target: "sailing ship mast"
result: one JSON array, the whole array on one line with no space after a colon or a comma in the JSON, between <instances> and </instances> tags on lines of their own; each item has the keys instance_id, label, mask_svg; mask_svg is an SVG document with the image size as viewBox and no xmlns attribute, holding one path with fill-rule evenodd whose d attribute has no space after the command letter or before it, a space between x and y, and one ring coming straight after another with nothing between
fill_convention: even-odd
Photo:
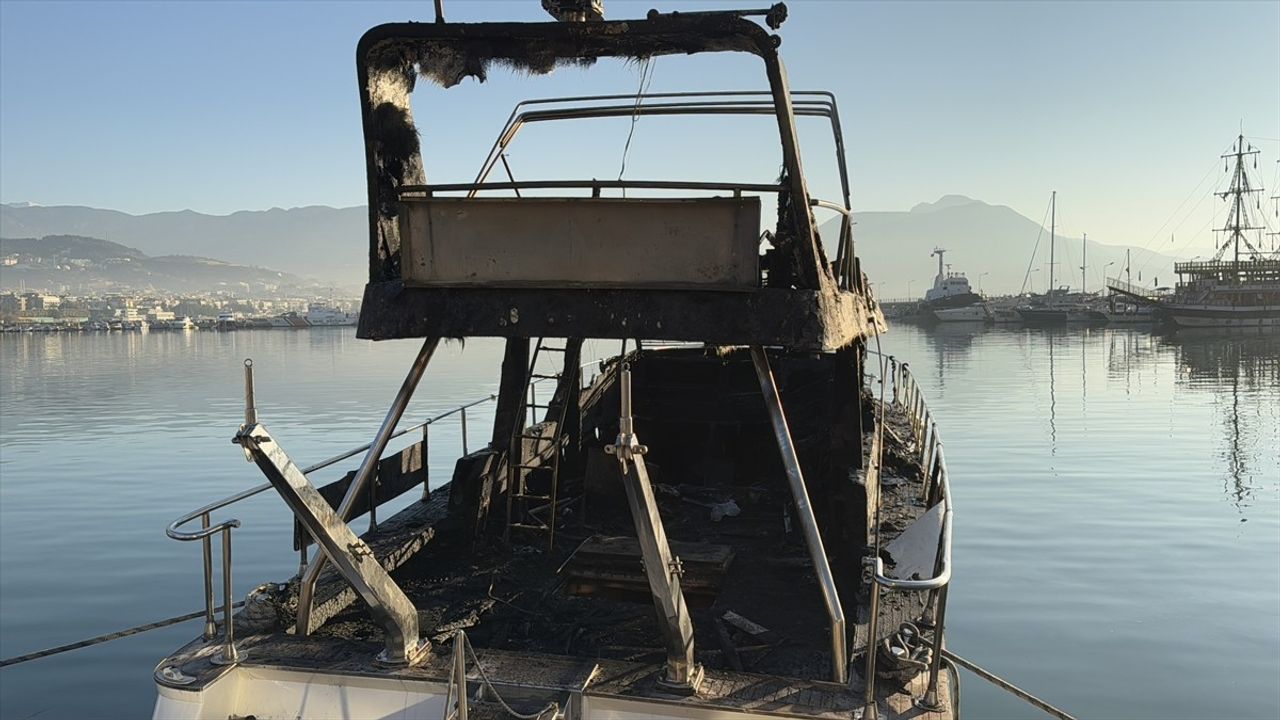
<instances>
[{"instance_id":1,"label":"sailing ship mast","mask_svg":"<svg viewBox=\"0 0 1280 720\"><path fill-rule=\"evenodd\" d=\"M1081 268L1082 274L1082 280L1081 293L1087 293L1087 233L1082 234L1082 264Z\"/></svg>"},{"instance_id":2,"label":"sailing ship mast","mask_svg":"<svg viewBox=\"0 0 1280 720\"><path fill-rule=\"evenodd\" d=\"M1051 305L1055 286L1054 272L1055 260L1055 236L1056 214L1056 191L1053 191L1051 197L1051 235L1050 250L1049 273L1049 284L1047 300Z\"/></svg>"},{"instance_id":3,"label":"sailing ship mast","mask_svg":"<svg viewBox=\"0 0 1280 720\"><path fill-rule=\"evenodd\" d=\"M1246 200L1248 195L1263 192L1262 187L1252 188L1246 171L1245 158L1258 155L1260 151L1249 145L1247 151L1242 132L1238 137L1232 152L1222 155L1224 159L1235 158L1235 164L1231 184L1228 190L1215 194L1231 203L1225 226L1215 232L1229 233L1213 258L1215 262L1221 259L1228 247L1233 247L1233 259L1235 263L1240 263L1240 246L1242 242L1253 255L1261 254L1259 250L1253 246L1245 235L1245 231L1260 230L1261 226L1252 226L1247 207ZM1256 156L1253 163L1256 167Z\"/></svg>"}]
</instances>

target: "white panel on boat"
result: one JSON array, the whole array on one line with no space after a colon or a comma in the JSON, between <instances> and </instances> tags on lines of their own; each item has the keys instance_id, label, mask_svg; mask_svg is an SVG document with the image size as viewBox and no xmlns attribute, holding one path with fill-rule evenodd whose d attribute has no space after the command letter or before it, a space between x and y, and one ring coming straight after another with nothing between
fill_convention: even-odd
<instances>
[{"instance_id":1,"label":"white panel on boat","mask_svg":"<svg viewBox=\"0 0 1280 720\"><path fill-rule=\"evenodd\" d=\"M935 575L936 560L943 517L943 503L937 503L913 522L896 538L884 547L894 562L894 567L886 569L886 575L892 578L906 580L931 578Z\"/></svg>"},{"instance_id":2,"label":"white panel on boat","mask_svg":"<svg viewBox=\"0 0 1280 720\"><path fill-rule=\"evenodd\" d=\"M402 276L407 286L453 286L556 288L570 287L664 289L754 290L759 284L760 201L758 197L669 199L411 197L403 199L405 211L401 212Z\"/></svg>"}]
</instances>

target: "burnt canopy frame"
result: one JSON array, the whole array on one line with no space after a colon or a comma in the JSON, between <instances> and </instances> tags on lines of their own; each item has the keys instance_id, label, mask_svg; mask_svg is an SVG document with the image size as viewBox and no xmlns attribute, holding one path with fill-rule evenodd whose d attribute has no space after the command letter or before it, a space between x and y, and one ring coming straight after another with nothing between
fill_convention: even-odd
<instances>
[{"instance_id":1,"label":"burnt canopy frame","mask_svg":"<svg viewBox=\"0 0 1280 720\"><path fill-rule=\"evenodd\" d=\"M427 182L409 98L420 76L449 88L469 76L483 81L493 64L542 74L562 65L588 65L600 58L638 58L706 52L747 52L763 59L775 110L783 154L785 202L775 243L777 259L769 278L784 278L780 292L797 294L784 300L802 303L808 298L811 313L821 317L848 300L839 292L817 237L798 146L794 109L785 71L777 51L778 39L756 24L730 13L658 15L646 20L567 23L386 24L364 34L356 50L366 151L370 221L370 271L359 335L368 338L405 337L440 331L447 305L472 304L466 290L406 288L401 284L400 249L401 189ZM585 315L599 314L602 320L627 310L609 302L622 297L589 290L550 291L559 304L580 305ZM830 327L795 339L802 347L829 348L877 330L877 321L835 331ZM742 318L738 342L771 344L785 340L759 320ZM476 335L510 336L514 331L493 313L491 321L469 324ZM605 336L633 337L633 331L621 328ZM393 303L380 309L370 306L370 301ZM417 316L390 321L393 315Z\"/></svg>"}]
</instances>

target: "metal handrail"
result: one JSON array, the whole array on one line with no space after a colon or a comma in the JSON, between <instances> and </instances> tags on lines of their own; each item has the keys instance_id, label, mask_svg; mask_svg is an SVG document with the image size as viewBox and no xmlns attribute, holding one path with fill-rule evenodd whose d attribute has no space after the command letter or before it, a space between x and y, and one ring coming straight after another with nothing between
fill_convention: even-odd
<instances>
[{"instance_id":1,"label":"metal handrail","mask_svg":"<svg viewBox=\"0 0 1280 720\"><path fill-rule=\"evenodd\" d=\"M202 530L184 533L176 528L194 519L196 515L188 515L173 522L165 529L168 537L181 541L202 540L203 551L205 606L205 622L204 637L207 641L216 635L212 581L212 559L211 536L218 533L222 533L222 569L224 604L224 642L222 651L211 660L217 664L233 664L238 661L238 654L234 645L231 562L231 530L241 526L239 519L230 519L211 527L209 511L197 512L202 521Z\"/></svg>"},{"instance_id":2,"label":"metal handrail","mask_svg":"<svg viewBox=\"0 0 1280 720\"><path fill-rule=\"evenodd\" d=\"M200 516L223 508L259 494L271 488L269 481L232 495L190 512L171 523L166 531L169 537L178 540L193 540L203 536L198 533L191 537L186 533L177 532L176 528ZM496 399L496 394L491 394L484 398L462 405L416 424L396 431L388 439L395 439L471 408ZM371 447L373 443L367 443L307 467L301 471L305 476L366 451Z\"/></svg>"},{"instance_id":3,"label":"metal handrail","mask_svg":"<svg viewBox=\"0 0 1280 720\"><path fill-rule=\"evenodd\" d=\"M854 272L855 248L852 233L853 215L852 211L835 203L815 198L810 198L810 206L835 211L841 215L840 235L837 245L837 254L834 264L837 269L837 279L843 288L853 290L855 281Z\"/></svg>"},{"instance_id":4,"label":"metal handrail","mask_svg":"<svg viewBox=\"0 0 1280 720\"><path fill-rule=\"evenodd\" d=\"M212 568L212 536L222 533L222 556L224 627L223 650L212 660L221 664L233 664L238 661L238 653L234 645L234 631L232 614L231 543L231 530L241 527L240 519L229 519L211 526L211 513L262 493L273 486L268 482L244 490L208 504L181 516L166 527L166 535L172 539L185 542L198 540L202 541L202 550L205 605L205 624L203 636L208 641L218 634L215 619ZM492 393L486 397L459 406L411 426L396 431L388 437L388 441L427 427L434 423L454 415L461 415L464 452L466 443L466 409L495 400L497 396ZM374 445L370 442L314 464L302 470L304 475L323 469L368 450ZM182 531L181 526L201 518L201 529L192 531ZM301 551L305 557L307 544L303 543Z\"/></svg>"},{"instance_id":5,"label":"metal handrail","mask_svg":"<svg viewBox=\"0 0 1280 720\"><path fill-rule=\"evenodd\" d=\"M489 152L476 178L477 183L483 182L501 159L504 151L525 123L539 121L611 115L614 109L591 105L550 111L521 110L529 106L626 100L629 115L666 114L679 111L695 114L759 114L763 110L776 110L776 100L770 91L746 90L742 91L698 91L646 93L645 101L678 99L678 103L635 103L635 94L621 94L528 99L516 104ZM825 117L830 121L845 208L851 208L849 183L841 125L835 95L829 91L807 90L791 90L790 95L795 114ZM764 101L741 100L754 97L769 98ZM712 100L708 98L741 98L737 100Z\"/></svg>"},{"instance_id":6,"label":"metal handrail","mask_svg":"<svg viewBox=\"0 0 1280 720\"><path fill-rule=\"evenodd\" d=\"M949 486L949 480L944 469L942 473L942 493L943 513L939 544L938 569L932 577L918 580L893 578L884 575L883 559L875 557L873 574L876 582L885 588L902 591L926 591L939 589L949 583L952 575L951 561L952 539L952 509ZM940 465L945 466L944 462L940 460Z\"/></svg>"},{"instance_id":7,"label":"metal handrail","mask_svg":"<svg viewBox=\"0 0 1280 720\"><path fill-rule=\"evenodd\" d=\"M892 402L907 413L914 438L921 449L922 492L930 508L941 502L943 511L936 554L934 576L922 579L906 579L892 578L885 575L883 560L878 556L868 559L872 572L872 585L867 654L865 702L868 720L875 720L877 713L875 697L876 636L878 632L880 590L929 592L931 597L926 605L934 608L933 628L933 647L943 648L946 603L951 574L953 508L943 444L938 438L937 426L907 363L899 363L894 356L868 350L886 359L890 370L881 374L880 383L892 380ZM936 648L931 654L928 685L924 696L916 701L918 707L931 711L941 710L937 690L943 652Z\"/></svg>"},{"instance_id":8,"label":"metal handrail","mask_svg":"<svg viewBox=\"0 0 1280 720\"><path fill-rule=\"evenodd\" d=\"M398 192L402 197L407 194L424 193L429 196L436 192L585 188L596 190L636 188L645 189L727 191L740 192L780 192L784 189L780 184L708 182L692 181L612 180L544 180L501 182L486 182L406 185L399 187Z\"/></svg>"},{"instance_id":9,"label":"metal handrail","mask_svg":"<svg viewBox=\"0 0 1280 720\"><path fill-rule=\"evenodd\" d=\"M224 623L225 631L224 648L220 657L222 662L233 663L239 658L235 649L232 623L230 530L241 527L240 519L230 519L211 526L211 513L267 491L273 486L267 482L233 494L198 508L177 518L166 527L166 535L172 539L184 542L202 540L203 569L205 596L205 624L203 636L208 641L217 635L212 578L212 536L223 532L223 563ZM389 441L419 430L426 430L430 425L455 415L460 415L463 450L463 455L467 454L467 435L466 410L497 399L495 392L486 396L441 413L415 424L395 431L388 437ZM324 469L368 450L374 445L370 442L343 452L302 469L304 476ZM256 414L253 406L251 379L246 388L246 412ZM193 531L184 531L179 528L198 518L202 520L201 529ZM302 568L306 567L306 544L302 542ZM580 364L579 369L589 367L599 361ZM247 362L245 374L249 375L252 364ZM424 499L428 493L424 487Z\"/></svg>"}]
</instances>

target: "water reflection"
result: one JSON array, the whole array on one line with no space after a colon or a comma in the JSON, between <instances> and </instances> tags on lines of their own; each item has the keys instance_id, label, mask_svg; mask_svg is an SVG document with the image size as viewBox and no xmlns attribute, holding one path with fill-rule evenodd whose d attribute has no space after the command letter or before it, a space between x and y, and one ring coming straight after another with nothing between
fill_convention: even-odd
<instances>
[{"instance_id":1,"label":"water reflection","mask_svg":"<svg viewBox=\"0 0 1280 720\"><path fill-rule=\"evenodd\" d=\"M1280 462L1273 468L1265 458L1255 465L1268 440L1265 436L1267 427L1274 428L1276 423L1273 391L1280 386L1280 334L1239 336L1179 333L1162 339L1162 343L1177 356L1179 374L1177 385L1187 391L1209 391L1214 394L1216 407L1221 419L1223 438L1219 453L1225 465L1223 488L1237 507L1243 509L1256 494L1260 484L1254 478L1280 478Z\"/></svg>"},{"instance_id":2,"label":"water reflection","mask_svg":"<svg viewBox=\"0 0 1280 720\"><path fill-rule=\"evenodd\" d=\"M1110 421L1113 403L1121 404L1121 412L1134 426L1158 422L1158 416L1140 399L1156 387L1169 388L1170 398L1164 405L1173 424L1191 422L1187 409L1198 404L1212 410L1213 420L1203 428L1212 434L1225 496L1241 511L1255 499L1259 488L1280 480L1280 460L1272 450L1280 438L1280 333L1256 334L1186 333L1160 336L1144 329L1078 328L1008 328L961 324L945 324L919 330L935 366L927 371L938 393L972 375L985 375L983 365L999 349L1007 357L1011 346L1019 349L1026 379L1002 378L1018 396L1040 409L1037 417L1027 418L1045 431L1047 457L1057 459L1063 442L1106 443L1112 439L1088 434L1091 418L1095 427ZM1090 375L1101 368L1103 384L1091 386ZM1104 407L1089 410L1091 388ZM1073 408L1078 395L1080 411L1064 410L1063 399ZM1064 422L1071 426L1066 437L1062 436ZM1011 396L1005 401L1017 403L1019 397Z\"/></svg>"},{"instance_id":3,"label":"water reflection","mask_svg":"<svg viewBox=\"0 0 1280 720\"><path fill-rule=\"evenodd\" d=\"M945 388L948 376L965 367L972 352L975 340L989 329L982 323L956 322L938 324L926 329L926 338L935 356L933 372L935 381L940 390Z\"/></svg>"}]
</instances>

